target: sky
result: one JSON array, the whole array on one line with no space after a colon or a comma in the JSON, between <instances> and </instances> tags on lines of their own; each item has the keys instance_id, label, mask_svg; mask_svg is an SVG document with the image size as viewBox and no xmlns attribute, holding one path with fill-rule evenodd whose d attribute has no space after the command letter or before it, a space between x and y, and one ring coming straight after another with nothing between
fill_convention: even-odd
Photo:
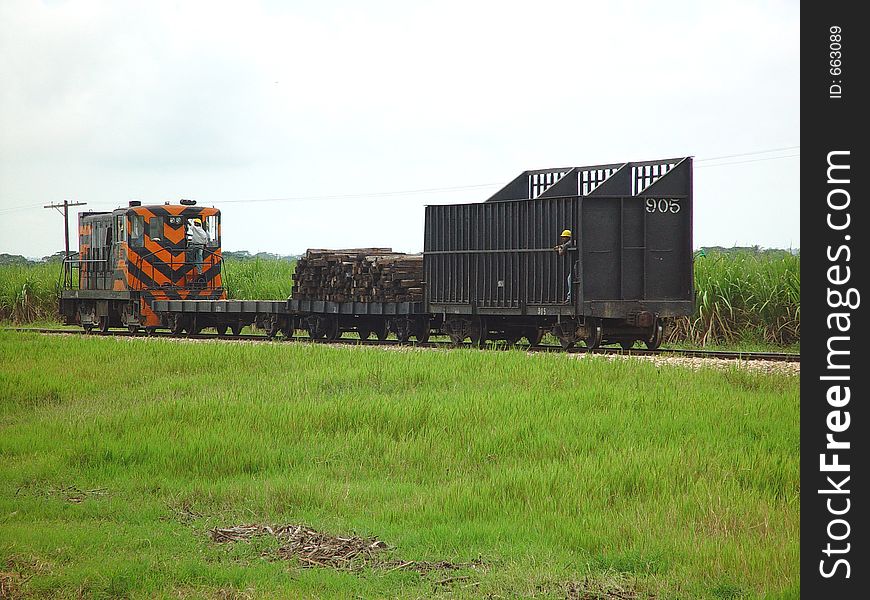
<instances>
[{"instance_id":1,"label":"sky","mask_svg":"<svg viewBox=\"0 0 870 600\"><path fill-rule=\"evenodd\" d=\"M694 245L799 247L799 2L789 2L451 1L294 2L1 0L0 19L0 251L38 258L63 248L63 218L41 206L65 200L87 203L87 210L112 210L135 198L147 204L188 198L222 209L223 249L297 254L309 247L389 246L402 251L421 251L424 205L482 201L524 170L694 156Z\"/></svg>"}]
</instances>

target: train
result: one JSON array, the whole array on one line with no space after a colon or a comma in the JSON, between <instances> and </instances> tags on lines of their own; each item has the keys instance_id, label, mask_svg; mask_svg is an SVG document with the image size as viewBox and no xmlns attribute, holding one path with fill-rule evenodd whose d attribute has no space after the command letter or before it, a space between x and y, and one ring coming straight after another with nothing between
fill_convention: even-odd
<instances>
[{"instance_id":1,"label":"train","mask_svg":"<svg viewBox=\"0 0 870 600\"><path fill-rule=\"evenodd\" d=\"M416 302L337 302L316 299L228 300L222 281L221 214L217 208L199 206L192 200L146 206L136 201L110 212L83 212L78 215L79 250L64 260L58 311L66 323L104 332L117 327L150 333L163 329L182 336L213 328L219 336L238 335L245 326L257 326L268 336L292 336L300 329L314 339L334 340L349 332L364 340L373 335L383 340L393 333L399 342L426 342L431 335L448 336L453 343L481 346L490 341L536 345L550 332L566 350L579 343L591 348L614 343L628 348L640 341L652 350L660 346L673 319L694 312L692 232L693 212L692 156L668 159L525 171L483 202L426 206L423 236L424 297Z\"/></svg>"}]
</instances>

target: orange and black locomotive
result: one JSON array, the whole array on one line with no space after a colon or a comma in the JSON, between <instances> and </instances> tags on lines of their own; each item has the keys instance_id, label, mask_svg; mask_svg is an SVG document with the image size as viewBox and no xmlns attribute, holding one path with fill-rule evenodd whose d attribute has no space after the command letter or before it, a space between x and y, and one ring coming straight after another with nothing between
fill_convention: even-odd
<instances>
[{"instance_id":1,"label":"orange and black locomotive","mask_svg":"<svg viewBox=\"0 0 870 600\"><path fill-rule=\"evenodd\" d=\"M152 302L156 300L217 300L227 298L222 283L221 235L220 210L198 206L192 200L181 200L179 204L143 206L138 201L131 201L128 207L108 212L83 212L78 215L79 252L64 260L63 284L59 300L59 310L67 324L79 324L87 330L96 328L105 331L112 327L125 327L134 332L141 328L151 331L159 327L177 327L153 311Z\"/></svg>"}]
</instances>

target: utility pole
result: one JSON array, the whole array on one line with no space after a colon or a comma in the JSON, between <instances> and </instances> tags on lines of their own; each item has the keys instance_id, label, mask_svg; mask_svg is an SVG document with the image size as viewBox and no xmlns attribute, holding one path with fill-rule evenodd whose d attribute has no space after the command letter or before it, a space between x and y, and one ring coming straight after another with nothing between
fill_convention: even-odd
<instances>
[{"instance_id":1,"label":"utility pole","mask_svg":"<svg viewBox=\"0 0 870 600\"><path fill-rule=\"evenodd\" d=\"M72 286L72 270L70 264L67 262L70 254L69 245L68 210L72 206L82 206L87 203L81 202L77 202L71 203L67 200L63 200L63 204L52 204L44 206L44 208L53 208L61 212L59 208L63 208L62 214L64 218L64 227L65 249L63 264L63 284L65 289Z\"/></svg>"},{"instance_id":2,"label":"utility pole","mask_svg":"<svg viewBox=\"0 0 870 600\"><path fill-rule=\"evenodd\" d=\"M62 212L58 209L63 208L62 214L64 218L64 227L65 249L64 259L68 258L70 253L69 246L68 212L68 207L82 206L87 204L84 202L77 202L71 203L67 200L63 200L63 204L52 204L44 206L44 208L52 208Z\"/></svg>"}]
</instances>

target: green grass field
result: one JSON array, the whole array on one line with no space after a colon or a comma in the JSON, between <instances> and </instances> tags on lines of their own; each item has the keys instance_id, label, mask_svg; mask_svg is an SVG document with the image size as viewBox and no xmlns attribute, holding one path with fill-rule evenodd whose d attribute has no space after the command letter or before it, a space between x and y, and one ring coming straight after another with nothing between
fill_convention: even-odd
<instances>
[{"instance_id":1,"label":"green grass field","mask_svg":"<svg viewBox=\"0 0 870 600\"><path fill-rule=\"evenodd\" d=\"M0 582L13 594L49 597L263 597L406 598L449 597L626 598L799 598L799 378L731 369L691 371L636 361L503 352L390 350L285 344L203 343L157 339L67 338L0 332ZM359 572L343 572L270 558L269 540L221 545L210 540L207 529L246 523L304 523L326 533L372 535L388 543L393 560L481 561L481 568L427 574L371 567Z\"/></svg>"}]
</instances>

